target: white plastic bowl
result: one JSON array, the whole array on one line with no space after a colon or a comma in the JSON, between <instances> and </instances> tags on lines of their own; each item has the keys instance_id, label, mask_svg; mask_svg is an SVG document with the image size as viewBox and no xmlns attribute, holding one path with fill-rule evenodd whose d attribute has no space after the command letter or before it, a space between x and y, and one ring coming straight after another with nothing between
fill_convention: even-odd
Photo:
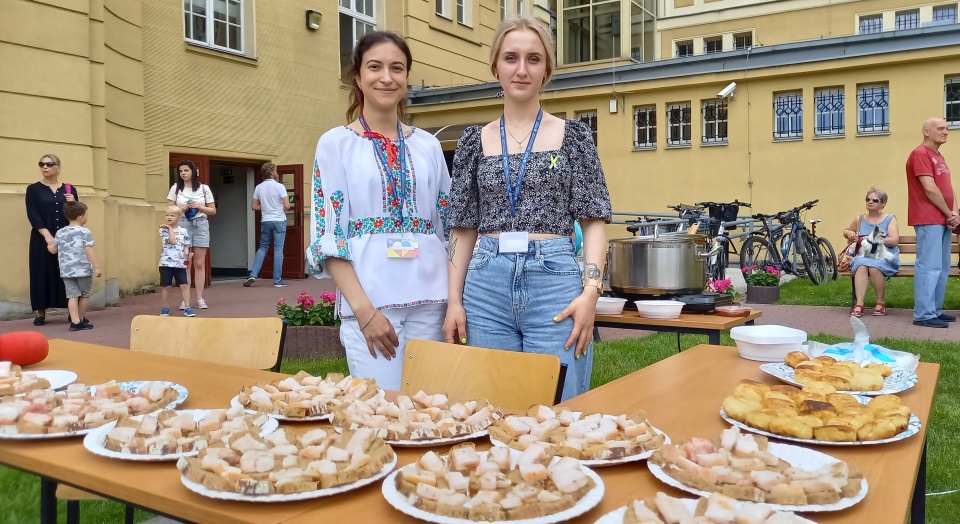
<instances>
[{"instance_id":1,"label":"white plastic bowl","mask_svg":"<svg viewBox=\"0 0 960 524\"><path fill-rule=\"evenodd\" d=\"M801 350L802 346L807 339L807 333L800 330L778 325L756 325L754 326L740 326L732 328L730 335L736 342L740 356L744 359L767 362L783 362L786 355L792 351Z\"/></svg>"},{"instance_id":2,"label":"white plastic bowl","mask_svg":"<svg viewBox=\"0 0 960 524\"><path fill-rule=\"evenodd\" d=\"M673 300L639 300L634 302L640 316L645 318L666 319L672 319L679 318L685 302Z\"/></svg>"},{"instance_id":3,"label":"white plastic bowl","mask_svg":"<svg viewBox=\"0 0 960 524\"><path fill-rule=\"evenodd\" d=\"M596 314L607 315L616 315L621 314L627 299L612 297L599 297L596 306Z\"/></svg>"}]
</instances>

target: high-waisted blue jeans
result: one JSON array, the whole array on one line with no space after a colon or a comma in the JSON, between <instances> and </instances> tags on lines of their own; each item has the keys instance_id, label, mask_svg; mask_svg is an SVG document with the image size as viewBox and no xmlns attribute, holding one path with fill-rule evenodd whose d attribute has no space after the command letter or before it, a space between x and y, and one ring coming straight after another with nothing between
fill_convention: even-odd
<instances>
[{"instance_id":1,"label":"high-waisted blue jeans","mask_svg":"<svg viewBox=\"0 0 960 524\"><path fill-rule=\"evenodd\" d=\"M467 317L467 344L479 347L555 355L568 366L562 397L564 401L589 390L593 357L592 344L585 355L575 360L575 345L565 351L564 346L572 331L574 323L572 317L556 323L552 319L583 292L580 269L574 254L572 240L568 237L529 242L526 253L498 253L499 239L483 236L468 266L463 295L463 303Z\"/></svg>"}]
</instances>

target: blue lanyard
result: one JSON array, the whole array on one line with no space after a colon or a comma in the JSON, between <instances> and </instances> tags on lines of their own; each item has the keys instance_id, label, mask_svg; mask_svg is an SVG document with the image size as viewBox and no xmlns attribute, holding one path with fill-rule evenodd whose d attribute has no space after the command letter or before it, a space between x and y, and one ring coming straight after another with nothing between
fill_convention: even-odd
<instances>
[{"instance_id":1,"label":"blue lanyard","mask_svg":"<svg viewBox=\"0 0 960 524\"><path fill-rule=\"evenodd\" d=\"M502 162L506 187L507 195L510 205L511 215L516 218L516 204L517 204L527 163L542 119L543 112L542 107L538 112L530 135L528 144L522 157L515 184L511 179L506 139L505 120L502 114L500 121L500 134L502 150Z\"/></svg>"},{"instance_id":2,"label":"blue lanyard","mask_svg":"<svg viewBox=\"0 0 960 524\"><path fill-rule=\"evenodd\" d=\"M390 164L386 150L386 144L387 138L383 136L382 140L374 139L374 148L385 171L390 178L390 192L391 200L395 200L399 203L396 208L399 218L401 231L403 231L404 224L403 213L406 200L406 180L407 170L405 154L405 139L401 124L398 119L397 127L398 131L398 158L399 168L395 171ZM373 134L361 113L359 121L365 132Z\"/></svg>"}]
</instances>

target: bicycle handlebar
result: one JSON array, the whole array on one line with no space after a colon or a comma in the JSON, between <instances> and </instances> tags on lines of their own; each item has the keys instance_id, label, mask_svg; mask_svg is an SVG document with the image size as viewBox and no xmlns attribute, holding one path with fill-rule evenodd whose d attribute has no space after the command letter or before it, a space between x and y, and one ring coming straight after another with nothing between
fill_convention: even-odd
<instances>
[{"instance_id":1,"label":"bicycle handlebar","mask_svg":"<svg viewBox=\"0 0 960 524\"><path fill-rule=\"evenodd\" d=\"M742 202L736 199L732 202L725 202L727 203L719 202L698 202L694 205L701 208L706 208L712 206L731 205L735 205L743 207L752 207L749 202Z\"/></svg>"},{"instance_id":2,"label":"bicycle handlebar","mask_svg":"<svg viewBox=\"0 0 960 524\"><path fill-rule=\"evenodd\" d=\"M763 221L771 219L776 219L778 220L790 214L797 214L803 211L812 209L820 200L816 199L790 209L790 210L780 212L773 214L756 214L752 215L752 218Z\"/></svg>"}]
</instances>

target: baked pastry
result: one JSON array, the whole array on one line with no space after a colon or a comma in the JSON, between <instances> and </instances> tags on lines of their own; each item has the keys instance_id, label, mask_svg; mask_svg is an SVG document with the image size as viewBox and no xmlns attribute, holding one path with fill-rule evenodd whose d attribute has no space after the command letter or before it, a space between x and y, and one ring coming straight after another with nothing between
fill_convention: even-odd
<instances>
[{"instance_id":1,"label":"baked pastry","mask_svg":"<svg viewBox=\"0 0 960 524\"><path fill-rule=\"evenodd\" d=\"M178 468L187 479L212 490L257 496L306 492L343 485L374 476L387 464L394 460L394 451L370 430L345 431L341 434L316 428L300 435L290 427L282 426L275 431L263 437L253 432L234 435L229 442L219 442L202 449L197 457L181 457L177 463Z\"/></svg>"},{"instance_id":2,"label":"baked pastry","mask_svg":"<svg viewBox=\"0 0 960 524\"><path fill-rule=\"evenodd\" d=\"M233 435L251 432L259 433L263 425L270 419L266 414L246 415L244 409L238 406L227 410L210 410L199 420L194 417L194 413L165 410L152 414L147 414L137 419L130 417L121 417L105 437L104 448L119 453L137 455L166 455L196 451L217 442L228 442Z\"/></svg>"},{"instance_id":3,"label":"baked pastry","mask_svg":"<svg viewBox=\"0 0 960 524\"><path fill-rule=\"evenodd\" d=\"M771 389L757 402L756 389L749 385L749 381L744 381L734 389L734 394L725 398L722 404L727 416L757 429L792 438L839 442L879 440L889 438L906 430L911 412L896 395L880 395L873 398L865 405L852 395L832 392L834 387L824 382L811 382L789 397L780 390Z\"/></svg>"},{"instance_id":4,"label":"baked pastry","mask_svg":"<svg viewBox=\"0 0 960 524\"><path fill-rule=\"evenodd\" d=\"M570 457L548 457L542 447L532 445L522 453L506 447L492 447L489 452L477 452L473 443L465 443L454 447L445 456L429 451L415 462L401 468L396 476L396 487L414 507L440 516L483 521L521 520L551 515L571 508L596 486L594 480L586 474L579 461Z\"/></svg>"},{"instance_id":5,"label":"baked pastry","mask_svg":"<svg viewBox=\"0 0 960 524\"><path fill-rule=\"evenodd\" d=\"M815 524L811 521L801 517L792 512L774 511L765 505L744 501L739 501L719 493L712 493L707 497L699 498L695 507L691 510L684 500L671 497L659 491L655 496L644 500L634 500L627 504L622 524L662 524L666 522L695 522L705 524Z\"/></svg>"},{"instance_id":6,"label":"baked pastry","mask_svg":"<svg viewBox=\"0 0 960 524\"><path fill-rule=\"evenodd\" d=\"M814 382L821 382L841 391L877 391L883 389L883 379L892 373L892 368L882 364L869 364L862 366L856 362L838 361L828 356L820 356L808 361L806 355L800 352L791 352L785 358L785 363L794 368L794 381L804 385Z\"/></svg>"},{"instance_id":7,"label":"baked pastry","mask_svg":"<svg viewBox=\"0 0 960 524\"><path fill-rule=\"evenodd\" d=\"M0 396L25 393L33 390L50 388L51 384L46 378L41 378L34 374L29 372L23 372L19 365L13 364L9 361L0 361Z\"/></svg>"},{"instance_id":8,"label":"baked pastry","mask_svg":"<svg viewBox=\"0 0 960 524\"><path fill-rule=\"evenodd\" d=\"M68 433L98 427L125 416L150 413L159 410L175 401L179 395L175 389L161 382L147 382L141 385L136 392L122 389L115 381L91 387L77 383L69 385L65 391L58 392L48 389L33 390L20 397L6 397L0 401L0 434L10 435L19 434L51 434Z\"/></svg>"},{"instance_id":9,"label":"baked pastry","mask_svg":"<svg viewBox=\"0 0 960 524\"><path fill-rule=\"evenodd\" d=\"M312 376L303 370L295 375L266 384L258 384L243 387L238 396L238 400L243 407L263 413L278 415L293 419L330 414L345 407L355 400L372 398L380 391L373 379L356 378L338 373L329 373L326 378Z\"/></svg>"},{"instance_id":10,"label":"baked pastry","mask_svg":"<svg viewBox=\"0 0 960 524\"><path fill-rule=\"evenodd\" d=\"M665 444L651 456L650 462L661 467L663 472L684 484L698 490L722 494L733 499L761 503L792 505L828 504L856 495L862 487L862 475L855 469L840 461L812 470L794 466L767 451L768 443L765 437L741 433L736 426L725 430L716 439L694 438L677 445Z\"/></svg>"},{"instance_id":11,"label":"baked pastry","mask_svg":"<svg viewBox=\"0 0 960 524\"><path fill-rule=\"evenodd\" d=\"M492 439L503 443L511 448L523 451L533 444L543 447L549 456L567 456L583 460L612 460L637 455L660 448L666 437L651 427L643 411L617 416L574 412L565 408L535 405L528 409L526 416L508 416L495 422L488 430Z\"/></svg>"},{"instance_id":12,"label":"baked pastry","mask_svg":"<svg viewBox=\"0 0 960 524\"><path fill-rule=\"evenodd\" d=\"M465 436L484 431L503 415L485 399L478 399L450 405L446 395L440 394L429 395L422 391L412 396L398 394L394 402L385 400L384 391L375 395L364 399L358 399L334 414L333 422L335 426L348 429L369 428L375 430L378 436L392 442L404 440L427 440Z\"/></svg>"}]
</instances>

